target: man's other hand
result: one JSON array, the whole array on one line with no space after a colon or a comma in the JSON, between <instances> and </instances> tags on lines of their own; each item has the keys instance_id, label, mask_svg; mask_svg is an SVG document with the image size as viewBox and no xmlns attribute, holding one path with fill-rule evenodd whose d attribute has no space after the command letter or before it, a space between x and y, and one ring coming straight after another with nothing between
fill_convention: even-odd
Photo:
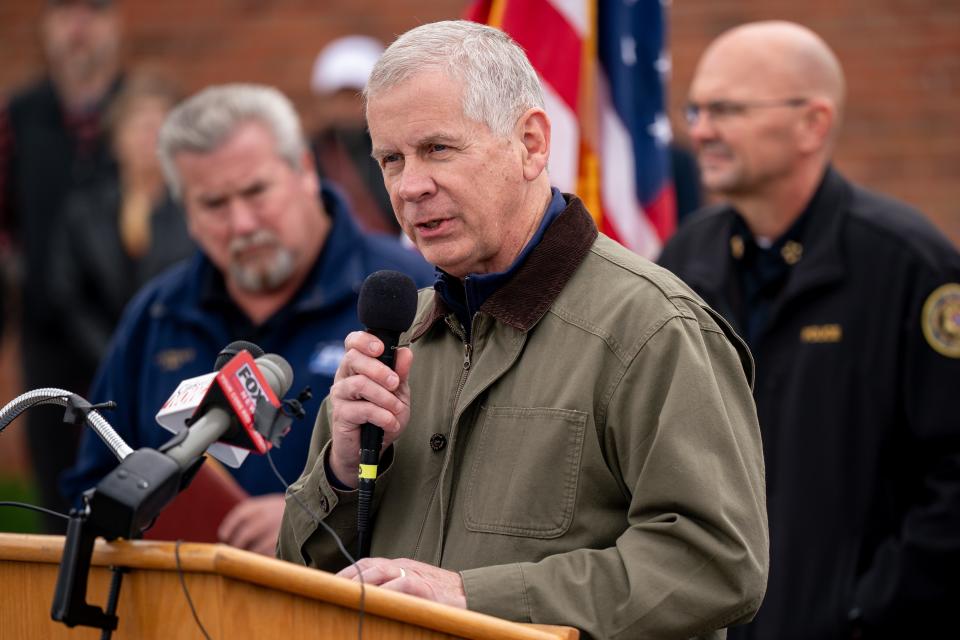
<instances>
[{"instance_id":1,"label":"man's other hand","mask_svg":"<svg viewBox=\"0 0 960 640\"><path fill-rule=\"evenodd\" d=\"M383 558L365 558L342 570L336 575L358 581L361 573L365 585L373 585L419 597L443 604L466 609L466 600L462 579L459 573L446 570L424 563L404 558L392 560Z\"/></svg>"},{"instance_id":2,"label":"man's other hand","mask_svg":"<svg viewBox=\"0 0 960 640\"><path fill-rule=\"evenodd\" d=\"M248 498L237 504L225 517L218 529L218 536L221 541L229 545L271 557L275 556L276 548L284 506L284 494L277 493Z\"/></svg>"}]
</instances>

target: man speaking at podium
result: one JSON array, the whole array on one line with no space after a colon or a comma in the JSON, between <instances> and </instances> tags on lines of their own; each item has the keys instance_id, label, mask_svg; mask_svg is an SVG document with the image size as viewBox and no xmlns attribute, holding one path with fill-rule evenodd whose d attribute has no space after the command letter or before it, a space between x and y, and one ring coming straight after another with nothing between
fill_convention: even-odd
<instances>
[{"instance_id":1,"label":"man speaking at podium","mask_svg":"<svg viewBox=\"0 0 960 640\"><path fill-rule=\"evenodd\" d=\"M441 271L433 290L421 291L416 318L396 356L396 372L376 360L384 345L367 333L351 333L329 397L320 408L305 472L289 490L278 549L279 557L357 578L314 517L322 518L352 546L357 517L358 432L366 421L385 430L370 557L358 563L364 582L517 621L574 626L593 638L721 636L723 627L751 619L764 594L768 554L761 442L751 392L752 360L743 342L692 291L672 275L602 236L580 200L551 188L546 170L551 133L538 78L520 47L499 30L463 21L421 26L400 37L379 60L366 91L368 126L398 221L425 257Z\"/></svg>"},{"instance_id":2,"label":"man speaking at podium","mask_svg":"<svg viewBox=\"0 0 960 640\"><path fill-rule=\"evenodd\" d=\"M360 327L356 316L357 292L366 275L381 269L401 270L423 283L431 280L433 271L419 257L391 238L366 236L355 225L344 201L328 188L321 188L295 110L287 98L273 88L254 85L223 85L204 90L178 106L167 118L160 134L159 151L170 191L183 201L190 233L201 249L193 258L151 281L127 309L91 391L92 401L116 400L119 409L106 415L131 448L157 447L171 437L155 423L155 414L180 381L212 371L219 350L236 339L247 340L288 360L294 369L296 390L308 384L320 395L330 386L346 333ZM242 489L253 496L238 503L220 525L220 539L235 546L273 555L284 503L280 485L264 457L252 456L232 473ZM90 430L84 435L77 463L64 479L65 493L73 500L114 468L118 461ZM309 439L309 426L296 423L280 449L272 451L277 467L290 480L302 470Z\"/></svg>"}]
</instances>

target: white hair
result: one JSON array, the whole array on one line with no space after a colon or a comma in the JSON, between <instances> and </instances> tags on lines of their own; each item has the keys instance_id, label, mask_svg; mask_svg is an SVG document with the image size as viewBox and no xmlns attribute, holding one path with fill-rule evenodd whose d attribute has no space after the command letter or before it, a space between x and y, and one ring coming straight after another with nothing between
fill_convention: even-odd
<instances>
[{"instance_id":1,"label":"white hair","mask_svg":"<svg viewBox=\"0 0 960 640\"><path fill-rule=\"evenodd\" d=\"M174 162L175 155L181 152L208 153L221 146L240 124L252 121L263 123L275 137L277 154L296 170L302 169L302 160L306 145L300 121L290 100L274 87L252 84L227 84L207 88L185 100L172 110L163 124L158 137L158 153L162 169L170 191L176 197L181 196L181 180Z\"/></svg>"},{"instance_id":2,"label":"white hair","mask_svg":"<svg viewBox=\"0 0 960 640\"><path fill-rule=\"evenodd\" d=\"M485 124L494 134L508 136L520 116L531 107L545 108L542 87L539 79L522 48L505 33L495 28L468 21L442 21L417 27L405 33L389 46L372 71L364 96L367 102L379 92L389 89L424 71L438 70L463 83L463 112L466 117Z\"/></svg>"}]
</instances>

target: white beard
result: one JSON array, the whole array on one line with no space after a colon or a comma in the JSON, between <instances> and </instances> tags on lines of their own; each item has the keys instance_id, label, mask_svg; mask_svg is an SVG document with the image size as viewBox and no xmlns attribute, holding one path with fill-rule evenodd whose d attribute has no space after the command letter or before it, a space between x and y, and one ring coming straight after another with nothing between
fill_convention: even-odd
<instances>
[{"instance_id":1,"label":"white beard","mask_svg":"<svg viewBox=\"0 0 960 640\"><path fill-rule=\"evenodd\" d=\"M279 244L274 234L262 229L251 236L235 239L230 248L232 256L250 247L271 246L273 254L265 259L248 262L232 260L229 268L231 277L238 287L251 293L266 293L281 288L292 276L295 268L295 256L293 251Z\"/></svg>"}]
</instances>

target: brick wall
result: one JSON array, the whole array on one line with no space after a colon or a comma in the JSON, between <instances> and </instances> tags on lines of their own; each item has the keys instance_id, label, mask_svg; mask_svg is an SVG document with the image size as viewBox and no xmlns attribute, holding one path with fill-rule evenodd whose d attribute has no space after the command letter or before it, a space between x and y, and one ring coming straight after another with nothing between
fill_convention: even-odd
<instances>
[{"instance_id":1,"label":"brick wall","mask_svg":"<svg viewBox=\"0 0 960 640\"><path fill-rule=\"evenodd\" d=\"M680 0L672 4L670 20L674 78L671 101L674 115L683 101L696 60L706 43L721 31L745 21L775 18L794 20L812 27L832 45L846 69L850 93L846 124L837 155L837 165L852 178L907 201L923 210L960 245L960 12L960 4L952 0L864 0L795 2L783 0ZM466 0L217 0L121 0L117 3L124 21L127 60L161 65L176 74L188 92L210 83L241 80L276 84L295 100L310 125L311 103L307 82L315 54L327 40L348 33L369 33L386 41L418 23L460 16ZM35 27L44 4L40 1L0 0L0 96L26 81L42 68Z\"/></svg>"}]
</instances>

